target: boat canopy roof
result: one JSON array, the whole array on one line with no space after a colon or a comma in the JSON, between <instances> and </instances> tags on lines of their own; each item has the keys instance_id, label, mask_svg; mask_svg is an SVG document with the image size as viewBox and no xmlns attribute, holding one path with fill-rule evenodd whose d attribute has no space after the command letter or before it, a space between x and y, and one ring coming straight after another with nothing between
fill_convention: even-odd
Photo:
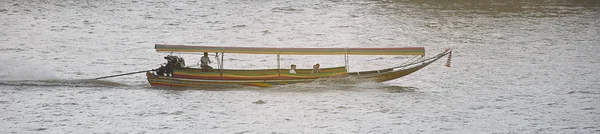
<instances>
[{"instance_id":1,"label":"boat canopy roof","mask_svg":"<svg viewBox=\"0 0 600 134\"><path fill-rule=\"evenodd\" d=\"M259 47L232 47L210 46L199 46L179 45L157 44L156 43L155 48L157 52L178 52L191 53L214 52L232 53L253 54L271 54L294 55L425 55L424 47L407 47L385 48L281 48Z\"/></svg>"}]
</instances>

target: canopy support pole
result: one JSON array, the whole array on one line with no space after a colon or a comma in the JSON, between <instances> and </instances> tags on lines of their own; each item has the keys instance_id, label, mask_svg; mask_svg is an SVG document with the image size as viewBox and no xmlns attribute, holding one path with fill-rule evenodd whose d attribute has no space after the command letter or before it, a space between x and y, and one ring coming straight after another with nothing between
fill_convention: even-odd
<instances>
[{"instance_id":1,"label":"canopy support pole","mask_svg":"<svg viewBox=\"0 0 600 134\"><path fill-rule=\"evenodd\" d=\"M217 69L220 69L221 62L220 61L219 53L217 51L215 57L217 64ZM201 60L200 62L197 63L200 64Z\"/></svg>"},{"instance_id":2,"label":"canopy support pole","mask_svg":"<svg viewBox=\"0 0 600 134\"><path fill-rule=\"evenodd\" d=\"M344 58L345 63L345 67L347 72L349 71L349 56L348 58L349 51L347 47L346 49L346 53L344 57L345 59Z\"/></svg>"},{"instance_id":3,"label":"canopy support pole","mask_svg":"<svg viewBox=\"0 0 600 134\"><path fill-rule=\"evenodd\" d=\"M223 59L224 55L224 52L221 53L221 57L220 61L221 59L219 67L220 69L220 78L222 81L223 77L223 61L224 57Z\"/></svg>"},{"instance_id":4,"label":"canopy support pole","mask_svg":"<svg viewBox=\"0 0 600 134\"><path fill-rule=\"evenodd\" d=\"M280 54L277 54L277 67L278 77L282 76L279 74L281 74L280 71Z\"/></svg>"},{"instance_id":5,"label":"canopy support pole","mask_svg":"<svg viewBox=\"0 0 600 134\"><path fill-rule=\"evenodd\" d=\"M347 71L349 70L348 57L347 53L345 56L344 54L345 67Z\"/></svg>"}]
</instances>

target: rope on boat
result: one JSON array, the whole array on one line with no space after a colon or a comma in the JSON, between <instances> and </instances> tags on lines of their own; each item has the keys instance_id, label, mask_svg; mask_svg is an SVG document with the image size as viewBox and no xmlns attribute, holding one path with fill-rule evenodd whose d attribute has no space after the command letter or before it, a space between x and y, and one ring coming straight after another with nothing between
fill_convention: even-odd
<instances>
[{"instance_id":1,"label":"rope on boat","mask_svg":"<svg viewBox=\"0 0 600 134\"><path fill-rule=\"evenodd\" d=\"M421 56L420 60L415 61L413 62L398 66L389 68L387 69L393 69L402 68L414 65L421 63L421 64L434 60L436 60L446 55L451 54L452 50L448 49L447 48L445 52L444 50L444 52L432 57L425 59L422 58L425 56Z\"/></svg>"},{"instance_id":2,"label":"rope on boat","mask_svg":"<svg viewBox=\"0 0 600 134\"><path fill-rule=\"evenodd\" d=\"M412 58L405 62L399 65L403 65L409 63L413 63L418 61L424 57L424 55L420 55L419 57L418 55L413 57ZM418 57L420 58L417 58ZM415 59L416 58L418 59Z\"/></svg>"}]
</instances>

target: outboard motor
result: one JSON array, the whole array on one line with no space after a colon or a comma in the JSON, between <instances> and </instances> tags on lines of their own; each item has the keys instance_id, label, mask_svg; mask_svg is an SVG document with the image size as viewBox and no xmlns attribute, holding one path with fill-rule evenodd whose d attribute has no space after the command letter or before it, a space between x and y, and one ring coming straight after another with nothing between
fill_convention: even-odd
<instances>
[{"instance_id":1,"label":"outboard motor","mask_svg":"<svg viewBox=\"0 0 600 134\"><path fill-rule=\"evenodd\" d=\"M185 62L183 58L176 56L172 56L170 55L163 58L167 59L168 63L166 64L171 64L174 69L178 69L186 67L185 66Z\"/></svg>"},{"instance_id":2,"label":"outboard motor","mask_svg":"<svg viewBox=\"0 0 600 134\"><path fill-rule=\"evenodd\" d=\"M157 75L162 76L168 76L172 77L173 75L173 70L176 69L180 69L185 67L185 62L183 58L176 56L169 55L163 58L167 60L167 64L164 66L161 65L161 67L157 69Z\"/></svg>"}]
</instances>

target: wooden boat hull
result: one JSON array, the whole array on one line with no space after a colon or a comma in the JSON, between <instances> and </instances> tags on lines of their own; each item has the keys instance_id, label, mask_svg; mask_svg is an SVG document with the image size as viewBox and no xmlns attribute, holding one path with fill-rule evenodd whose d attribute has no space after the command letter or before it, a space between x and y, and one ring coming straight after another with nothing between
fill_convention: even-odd
<instances>
[{"instance_id":1,"label":"wooden boat hull","mask_svg":"<svg viewBox=\"0 0 600 134\"><path fill-rule=\"evenodd\" d=\"M301 83L311 82L317 79L310 79L288 80L210 80L194 79L176 78L159 76L157 77L153 76L149 76L148 79L149 83L153 86L173 86L196 87L231 87L248 86L265 87L269 87L275 85L284 85L288 84Z\"/></svg>"},{"instance_id":2,"label":"wooden boat hull","mask_svg":"<svg viewBox=\"0 0 600 134\"><path fill-rule=\"evenodd\" d=\"M359 81L370 81L383 82L399 78L415 72L423 68L450 53L448 50L433 57L399 67L379 70L347 73L342 73L333 71L311 77L304 77L311 75L301 74L297 74L281 73L282 70L279 70L278 74L270 77L258 75L255 78L250 75L239 76L237 75L262 73L260 71L270 72L267 70L229 70L229 72L233 72L238 71L238 73L228 73L226 79L223 77L203 77L202 73L190 74L189 71L180 73L179 78L177 74L173 77L157 76L153 74L147 76L149 83L153 86L171 86L194 87L234 87L245 86L268 87L276 85L282 85L300 83L306 83L315 81L319 79L339 79L344 78L355 79ZM337 68L331 68L331 70L335 70ZM239 72L244 72L243 74L239 74ZM208 76L211 73L207 73ZM297 76L303 76L301 77L295 77Z\"/></svg>"}]
</instances>

